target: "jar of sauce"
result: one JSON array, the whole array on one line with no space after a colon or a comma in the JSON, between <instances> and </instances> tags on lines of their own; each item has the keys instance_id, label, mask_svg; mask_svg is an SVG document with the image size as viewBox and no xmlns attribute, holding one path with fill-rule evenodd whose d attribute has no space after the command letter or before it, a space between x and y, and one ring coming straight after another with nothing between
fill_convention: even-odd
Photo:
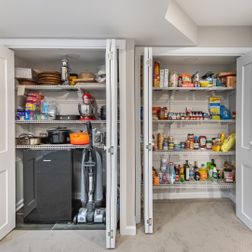
<instances>
[{"instance_id":1,"label":"jar of sauce","mask_svg":"<svg viewBox=\"0 0 252 252\"><path fill-rule=\"evenodd\" d=\"M200 136L199 139L199 146L201 149L205 149L206 147L206 136Z\"/></svg>"}]
</instances>

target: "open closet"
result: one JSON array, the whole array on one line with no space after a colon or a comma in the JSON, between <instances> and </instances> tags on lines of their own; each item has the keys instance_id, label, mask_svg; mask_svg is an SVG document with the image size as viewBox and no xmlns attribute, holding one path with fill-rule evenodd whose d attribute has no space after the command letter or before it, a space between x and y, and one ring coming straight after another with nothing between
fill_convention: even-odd
<instances>
[{"instance_id":1,"label":"open closet","mask_svg":"<svg viewBox=\"0 0 252 252\"><path fill-rule=\"evenodd\" d=\"M155 215L153 211L156 200L228 198L236 204L236 214L245 224L251 228L251 207L248 193L251 187L248 181L252 179L251 172L251 164L245 155L251 148L249 141L251 134L248 129L251 122L248 107L251 102L248 94L251 90L250 80L251 76L250 69L251 59L250 48L154 48L137 48L136 53L136 94L140 97L137 108L138 112L138 123L135 130L140 137L136 139L137 149L137 183L136 198L137 219L139 223L141 216L141 206L143 206L145 233L152 233L155 229ZM143 196L143 201L141 204L141 192Z\"/></svg>"},{"instance_id":2,"label":"open closet","mask_svg":"<svg viewBox=\"0 0 252 252\"><path fill-rule=\"evenodd\" d=\"M16 153L16 180L11 165L1 171L1 193L6 193L5 209L9 217L3 219L4 226L1 230L1 237L16 226L18 228L63 230L67 229L80 230L103 230L106 237L106 248L115 248L116 235L119 223L120 209L120 109L120 83L124 83L122 55L125 51L125 41L109 40L54 41L50 40L39 45L37 40L29 45L20 43L1 49L1 70L4 84L1 88L2 96L1 117L6 119L6 124L2 131L6 136L6 142L0 144L2 153ZM8 155L1 155L1 162L7 162ZM12 212L16 201L17 221L15 225L16 213Z\"/></svg>"}]
</instances>

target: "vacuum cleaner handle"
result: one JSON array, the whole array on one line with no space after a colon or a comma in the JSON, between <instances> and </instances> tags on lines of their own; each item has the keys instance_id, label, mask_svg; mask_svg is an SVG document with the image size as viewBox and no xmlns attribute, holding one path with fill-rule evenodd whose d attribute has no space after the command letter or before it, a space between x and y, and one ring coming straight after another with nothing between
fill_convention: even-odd
<instances>
[{"instance_id":1,"label":"vacuum cleaner handle","mask_svg":"<svg viewBox=\"0 0 252 252\"><path fill-rule=\"evenodd\" d=\"M90 139L90 148L93 148L93 137L92 130L92 126L91 122L87 122L87 129Z\"/></svg>"}]
</instances>

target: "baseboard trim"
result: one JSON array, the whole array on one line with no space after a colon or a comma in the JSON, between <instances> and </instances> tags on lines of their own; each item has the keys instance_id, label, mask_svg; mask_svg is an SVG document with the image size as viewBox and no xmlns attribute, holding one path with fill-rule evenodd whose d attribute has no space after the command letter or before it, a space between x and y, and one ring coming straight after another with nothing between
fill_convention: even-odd
<instances>
[{"instance_id":1,"label":"baseboard trim","mask_svg":"<svg viewBox=\"0 0 252 252\"><path fill-rule=\"evenodd\" d=\"M123 235L127 235L132 236L136 235L136 226L127 226L122 230L121 230L120 234Z\"/></svg>"},{"instance_id":2,"label":"baseboard trim","mask_svg":"<svg viewBox=\"0 0 252 252\"><path fill-rule=\"evenodd\" d=\"M16 203L16 211L18 211L23 207L24 203L24 199L20 199L22 200L18 200L20 201Z\"/></svg>"}]
</instances>

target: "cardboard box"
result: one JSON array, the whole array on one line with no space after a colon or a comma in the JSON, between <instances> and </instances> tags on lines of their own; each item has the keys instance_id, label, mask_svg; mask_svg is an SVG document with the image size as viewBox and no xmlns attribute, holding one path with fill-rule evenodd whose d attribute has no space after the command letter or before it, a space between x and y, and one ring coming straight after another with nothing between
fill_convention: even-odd
<instances>
[{"instance_id":1,"label":"cardboard box","mask_svg":"<svg viewBox=\"0 0 252 252\"><path fill-rule=\"evenodd\" d=\"M161 88L164 87L164 69L161 69L160 72L160 86Z\"/></svg>"},{"instance_id":2,"label":"cardboard box","mask_svg":"<svg viewBox=\"0 0 252 252\"><path fill-rule=\"evenodd\" d=\"M36 72L33 69L29 68L23 68L19 67L15 69L15 75L16 79L21 80L27 80L36 81L38 77Z\"/></svg>"},{"instance_id":3,"label":"cardboard box","mask_svg":"<svg viewBox=\"0 0 252 252\"><path fill-rule=\"evenodd\" d=\"M164 87L168 87L169 79L169 69L164 69Z\"/></svg>"}]
</instances>

